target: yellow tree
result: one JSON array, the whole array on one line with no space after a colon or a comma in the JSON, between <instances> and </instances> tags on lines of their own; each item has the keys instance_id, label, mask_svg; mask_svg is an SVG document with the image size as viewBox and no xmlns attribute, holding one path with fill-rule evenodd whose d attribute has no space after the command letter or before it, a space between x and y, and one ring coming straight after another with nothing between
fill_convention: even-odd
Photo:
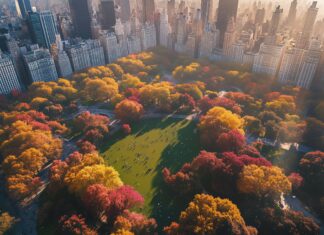
<instances>
[{"instance_id":1,"label":"yellow tree","mask_svg":"<svg viewBox=\"0 0 324 235\"><path fill-rule=\"evenodd\" d=\"M267 197L276 198L276 199L280 197L282 193L285 194L290 192L292 187L291 183L280 168L274 166L272 167L261 166L251 165L246 165L238 178L237 186L240 192L248 194L253 194L259 197Z\"/></svg>"},{"instance_id":2,"label":"yellow tree","mask_svg":"<svg viewBox=\"0 0 324 235\"><path fill-rule=\"evenodd\" d=\"M141 82L141 80L137 77L130 74L125 74L122 76L122 80L120 82L120 87L122 90L126 90L128 88L138 88L144 85L146 83Z\"/></svg>"},{"instance_id":3,"label":"yellow tree","mask_svg":"<svg viewBox=\"0 0 324 235\"><path fill-rule=\"evenodd\" d=\"M242 134L244 134L243 127L244 129L244 119L228 110L224 108L220 107L214 107L208 111L206 115L201 118L199 123L198 128L200 132L201 141L206 147L211 148L214 146L216 140L221 133L228 132L232 130L238 130Z\"/></svg>"},{"instance_id":4,"label":"yellow tree","mask_svg":"<svg viewBox=\"0 0 324 235\"><path fill-rule=\"evenodd\" d=\"M119 187L123 185L118 172L112 167L99 164L99 165L86 166L79 171L75 172L68 172L65 177L64 182L68 187L70 191L78 195L82 195L88 186L94 184L101 184L105 186L110 189L114 189Z\"/></svg>"},{"instance_id":5,"label":"yellow tree","mask_svg":"<svg viewBox=\"0 0 324 235\"><path fill-rule=\"evenodd\" d=\"M87 101L99 101L99 102L108 100L117 95L118 93L118 85L116 88L116 85L111 83L111 80L106 79L106 81L101 79L86 79L84 88L82 92L82 97Z\"/></svg>"},{"instance_id":6,"label":"yellow tree","mask_svg":"<svg viewBox=\"0 0 324 235\"><path fill-rule=\"evenodd\" d=\"M125 123L136 121L140 119L143 114L144 110L142 105L136 101L125 99L116 105L115 110L115 111L117 118L121 120Z\"/></svg>"},{"instance_id":7,"label":"yellow tree","mask_svg":"<svg viewBox=\"0 0 324 235\"><path fill-rule=\"evenodd\" d=\"M197 234L202 235L225 234L233 234L230 232L236 230L236 234L244 234L246 235L251 234L256 231L246 226L244 221L237 206L227 199L215 198L213 196L204 194L198 194L185 210L181 214L178 223L173 223L168 227L165 228L165 232L168 234Z\"/></svg>"}]
</instances>

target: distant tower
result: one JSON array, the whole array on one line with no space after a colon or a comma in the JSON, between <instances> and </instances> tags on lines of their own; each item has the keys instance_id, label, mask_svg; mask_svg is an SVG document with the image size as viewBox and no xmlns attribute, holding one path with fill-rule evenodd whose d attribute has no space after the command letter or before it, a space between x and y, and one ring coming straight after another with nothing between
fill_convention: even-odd
<instances>
[{"instance_id":1,"label":"distant tower","mask_svg":"<svg viewBox=\"0 0 324 235\"><path fill-rule=\"evenodd\" d=\"M295 23L297 11L297 0L293 0L291 3L287 20L287 24L290 26L291 26Z\"/></svg>"},{"instance_id":2,"label":"distant tower","mask_svg":"<svg viewBox=\"0 0 324 235\"><path fill-rule=\"evenodd\" d=\"M206 27L208 23L212 20L212 14L213 4L213 0L201 0L201 14L202 24L204 28Z\"/></svg>"},{"instance_id":3,"label":"distant tower","mask_svg":"<svg viewBox=\"0 0 324 235\"><path fill-rule=\"evenodd\" d=\"M311 38L315 22L318 12L319 9L317 7L317 1L314 1L307 11L304 24L301 35L297 42L297 47L305 49L307 49L309 45L310 39Z\"/></svg>"},{"instance_id":4,"label":"distant tower","mask_svg":"<svg viewBox=\"0 0 324 235\"><path fill-rule=\"evenodd\" d=\"M280 6L277 6L275 11L274 11L272 16L271 23L268 34L271 36L275 36L277 33L279 26L282 14L283 14L283 9L280 8Z\"/></svg>"},{"instance_id":5,"label":"distant tower","mask_svg":"<svg viewBox=\"0 0 324 235\"><path fill-rule=\"evenodd\" d=\"M57 36L58 35L59 35L57 26L56 19L51 11L45 11L41 12L34 12L30 13L29 18L33 34L33 38L35 42L36 43L43 47L50 48L52 44L56 42Z\"/></svg>"},{"instance_id":6,"label":"distant tower","mask_svg":"<svg viewBox=\"0 0 324 235\"><path fill-rule=\"evenodd\" d=\"M118 18L120 18L122 22L123 23L124 23L130 20L131 14L131 5L130 0L116 0L116 4L119 6L120 10L118 16Z\"/></svg>"},{"instance_id":7,"label":"distant tower","mask_svg":"<svg viewBox=\"0 0 324 235\"><path fill-rule=\"evenodd\" d=\"M27 13L32 11L32 9L31 5L30 0L18 0L19 9L21 14L21 15L24 19L27 18L28 15L29 14Z\"/></svg>"},{"instance_id":8,"label":"distant tower","mask_svg":"<svg viewBox=\"0 0 324 235\"><path fill-rule=\"evenodd\" d=\"M155 6L155 0L142 0L143 14L143 23L147 23L146 22L150 23L154 23Z\"/></svg>"},{"instance_id":9,"label":"distant tower","mask_svg":"<svg viewBox=\"0 0 324 235\"><path fill-rule=\"evenodd\" d=\"M232 46L235 42L235 23L234 18L231 18L228 24L227 29L225 33L224 40L223 48L223 52L225 56L230 56L231 54L231 50Z\"/></svg>"},{"instance_id":10,"label":"distant tower","mask_svg":"<svg viewBox=\"0 0 324 235\"><path fill-rule=\"evenodd\" d=\"M84 39L88 39L92 37L91 23L92 19L92 11L91 2L88 0L69 0L69 3L71 15L75 31L76 36L80 37Z\"/></svg>"},{"instance_id":11,"label":"distant tower","mask_svg":"<svg viewBox=\"0 0 324 235\"><path fill-rule=\"evenodd\" d=\"M168 22L171 24L169 25L174 25L176 16L175 11L175 0L169 0L167 6L167 10Z\"/></svg>"},{"instance_id":12,"label":"distant tower","mask_svg":"<svg viewBox=\"0 0 324 235\"><path fill-rule=\"evenodd\" d=\"M238 8L238 0L219 0L218 13L217 17L217 21L216 25L218 30L219 28L220 32L220 47L223 48L224 38L227 27L228 24L231 18L234 18L234 21L236 21L237 14Z\"/></svg>"},{"instance_id":13,"label":"distant tower","mask_svg":"<svg viewBox=\"0 0 324 235\"><path fill-rule=\"evenodd\" d=\"M263 24L265 16L265 12L266 13L264 8L260 8L256 10L255 20L255 24Z\"/></svg>"},{"instance_id":14,"label":"distant tower","mask_svg":"<svg viewBox=\"0 0 324 235\"><path fill-rule=\"evenodd\" d=\"M99 10L100 8L100 22L102 29L107 30L111 30L116 24L115 6L113 0L101 0Z\"/></svg>"}]
</instances>

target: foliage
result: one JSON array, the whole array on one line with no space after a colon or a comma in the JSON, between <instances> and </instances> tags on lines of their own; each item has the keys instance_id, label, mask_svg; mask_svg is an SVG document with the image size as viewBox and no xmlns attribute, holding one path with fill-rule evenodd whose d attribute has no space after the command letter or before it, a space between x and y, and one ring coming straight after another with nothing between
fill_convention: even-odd
<instances>
[{"instance_id":1,"label":"foliage","mask_svg":"<svg viewBox=\"0 0 324 235\"><path fill-rule=\"evenodd\" d=\"M142 105L139 103L135 101L126 99L116 105L115 110L115 111L117 118L121 120L125 123L127 123L137 121L140 119L143 114L144 110Z\"/></svg>"},{"instance_id":2,"label":"foliage","mask_svg":"<svg viewBox=\"0 0 324 235\"><path fill-rule=\"evenodd\" d=\"M203 145L209 148L213 148L215 145L215 141L222 133L227 132L233 130L237 130L239 133L244 134L243 128L244 124L244 120L240 117L232 112L221 107L214 107L208 111L206 115L201 117L198 127L199 131L200 131L201 141Z\"/></svg>"},{"instance_id":3,"label":"foliage","mask_svg":"<svg viewBox=\"0 0 324 235\"><path fill-rule=\"evenodd\" d=\"M273 167L252 165L249 165L244 167L242 172L237 183L237 186L240 192L248 194L253 194L259 197L279 198L282 193L285 194L290 192L292 187L290 182L288 178L284 175L281 169L277 167Z\"/></svg>"},{"instance_id":4,"label":"foliage","mask_svg":"<svg viewBox=\"0 0 324 235\"><path fill-rule=\"evenodd\" d=\"M174 223L167 227L165 229L166 234L243 234L252 234L247 227L243 219L237 206L227 199L215 198L212 196L204 194L198 194L185 210L181 214L178 223Z\"/></svg>"},{"instance_id":5,"label":"foliage","mask_svg":"<svg viewBox=\"0 0 324 235\"><path fill-rule=\"evenodd\" d=\"M4 234L9 231L12 226L13 226L15 222L15 218L13 217L8 213L7 212L3 212L2 214L1 212L0 219L0 234Z\"/></svg>"}]
</instances>

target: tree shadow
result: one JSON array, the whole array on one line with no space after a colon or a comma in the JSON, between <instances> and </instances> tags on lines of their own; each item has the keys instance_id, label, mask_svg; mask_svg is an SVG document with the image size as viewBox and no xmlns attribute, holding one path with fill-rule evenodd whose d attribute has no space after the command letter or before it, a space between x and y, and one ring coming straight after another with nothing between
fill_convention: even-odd
<instances>
[{"instance_id":1,"label":"tree shadow","mask_svg":"<svg viewBox=\"0 0 324 235\"><path fill-rule=\"evenodd\" d=\"M151 204L152 209L151 216L157 220L159 227L159 233L162 232L164 227L169 225L172 221L177 220L181 211L186 207L190 199L182 198L177 198L172 191L168 188L163 179L162 171L165 167L170 169L173 174L183 166L183 164L191 162L193 158L197 156L200 151L198 134L193 133L196 127L193 122L189 123L185 119L183 128L177 132L179 142L164 149L159 162L155 170L157 174L152 183L152 186L155 190Z\"/></svg>"}]
</instances>

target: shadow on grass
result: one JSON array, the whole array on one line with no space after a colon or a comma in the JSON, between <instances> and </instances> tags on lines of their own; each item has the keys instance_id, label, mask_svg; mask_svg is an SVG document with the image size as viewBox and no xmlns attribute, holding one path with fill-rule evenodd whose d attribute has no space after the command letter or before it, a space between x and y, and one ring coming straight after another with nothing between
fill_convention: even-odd
<instances>
[{"instance_id":1,"label":"shadow on grass","mask_svg":"<svg viewBox=\"0 0 324 235\"><path fill-rule=\"evenodd\" d=\"M163 152L161 156L160 161L155 170L157 173L155 178L154 178L152 187L155 189L155 193L151 202L152 210L151 216L157 220L159 225L159 232L161 233L164 227L170 225L171 222L177 220L181 211L185 209L188 203L188 200L184 198L177 198L172 191L168 188L163 179L162 171L165 167L170 169L173 174L182 167L184 163L188 163L192 161L193 158L197 156L200 150L198 136L194 132L195 128L195 124L190 122L189 126L187 121L181 121L184 123L184 127L178 131L178 138L179 142L172 146L169 145Z\"/></svg>"},{"instance_id":2,"label":"shadow on grass","mask_svg":"<svg viewBox=\"0 0 324 235\"><path fill-rule=\"evenodd\" d=\"M133 137L137 138L144 136L151 131L159 129L161 132L160 142L163 138L163 130L168 129L167 132L174 129L178 130L175 132L176 138L176 142L169 143L162 151L158 160L158 163L153 166L152 169L154 173L153 179L150 181L151 185L152 193L148 202L149 210L147 215L154 218L157 220L160 234L164 227L170 224L170 222L176 220L179 215L180 211L187 207L188 201L181 198L175 198L174 193L169 190L163 180L162 171L165 167L170 169L173 173L179 170L184 163L191 162L193 158L197 156L200 150L199 145L199 140L198 135L194 132L196 128L195 123L187 120L179 120L171 118L165 119L154 119L144 120L132 126ZM122 132L119 132L105 143L105 145L101 148L101 152L105 153L109 148L126 137ZM128 146L123 146L126 150Z\"/></svg>"}]
</instances>

